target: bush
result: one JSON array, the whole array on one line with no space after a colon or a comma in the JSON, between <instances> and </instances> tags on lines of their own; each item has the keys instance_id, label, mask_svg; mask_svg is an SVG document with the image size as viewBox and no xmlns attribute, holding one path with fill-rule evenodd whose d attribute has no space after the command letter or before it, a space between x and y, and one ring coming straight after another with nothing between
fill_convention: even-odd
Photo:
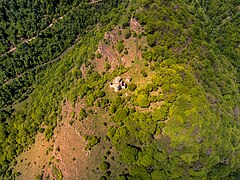
<instances>
[{"instance_id":1,"label":"bush","mask_svg":"<svg viewBox=\"0 0 240 180\"><path fill-rule=\"evenodd\" d=\"M108 179L104 176L102 176L98 179L101 180L106 180Z\"/></svg>"},{"instance_id":2,"label":"bush","mask_svg":"<svg viewBox=\"0 0 240 180\"><path fill-rule=\"evenodd\" d=\"M132 83L128 85L128 89L131 91L134 91L137 87L138 86Z\"/></svg>"},{"instance_id":3,"label":"bush","mask_svg":"<svg viewBox=\"0 0 240 180\"><path fill-rule=\"evenodd\" d=\"M121 121L125 118L126 118L128 114L127 113L125 109L118 109L114 117L114 120L117 122Z\"/></svg>"},{"instance_id":4,"label":"bush","mask_svg":"<svg viewBox=\"0 0 240 180\"><path fill-rule=\"evenodd\" d=\"M128 146L123 150L121 157L121 159L125 162L129 164L135 162L137 159L138 150L135 148Z\"/></svg>"},{"instance_id":5,"label":"bush","mask_svg":"<svg viewBox=\"0 0 240 180\"><path fill-rule=\"evenodd\" d=\"M124 49L124 45L123 41L118 41L116 45L116 48L119 53L121 53Z\"/></svg>"},{"instance_id":6,"label":"bush","mask_svg":"<svg viewBox=\"0 0 240 180\"><path fill-rule=\"evenodd\" d=\"M100 91L100 90L96 92L96 96L99 98L101 98L105 96L106 95L104 91Z\"/></svg>"},{"instance_id":7,"label":"bush","mask_svg":"<svg viewBox=\"0 0 240 180\"><path fill-rule=\"evenodd\" d=\"M79 115L78 119L82 121L83 119L87 117L87 115L84 109L80 109L79 114Z\"/></svg>"},{"instance_id":8,"label":"bush","mask_svg":"<svg viewBox=\"0 0 240 180\"><path fill-rule=\"evenodd\" d=\"M88 149L92 148L92 147L100 142L100 138L99 138L95 136L91 137L89 135L87 138L88 143L86 148Z\"/></svg>"},{"instance_id":9,"label":"bush","mask_svg":"<svg viewBox=\"0 0 240 180\"><path fill-rule=\"evenodd\" d=\"M147 77L147 73L143 70L141 70L141 74L145 77Z\"/></svg>"},{"instance_id":10,"label":"bush","mask_svg":"<svg viewBox=\"0 0 240 180\"><path fill-rule=\"evenodd\" d=\"M128 50L124 50L124 54L127 55L129 53Z\"/></svg>"},{"instance_id":11,"label":"bush","mask_svg":"<svg viewBox=\"0 0 240 180\"><path fill-rule=\"evenodd\" d=\"M40 128L39 131L41 133L42 133L46 130L44 128Z\"/></svg>"},{"instance_id":12,"label":"bush","mask_svg":"<svg viewBox=\"0 0 240 180\"><path fill-rule=\"evenodd\" d=\"M105 161L100 164L100 169L103 171L105 171L109 169L110 168L110 164L107 162Z\"/></svg>"},{"instance_id":13,"label":"bush","mask_svg":"<svg viewBox=\"0 0 240 180\"><path fill-rule=\"evenodd\" d=\"M100 102L98 101L96 101L94 105L96 107L100 107Z\"/></svg>"},{"instance_id":14,"label":"bush","mask_svg":"<svg viewBox=\"0 0 240 180\"><path fill-rule=\"evenodd\" d=\"M117 108L115 105L110 105L109 110L111 114L112 112L112 114L116 112Z\"/></svg>"},{"instance_id":15,"label":"bush","mask_svg":"<svg viewBox=\"0 0 240 180\"><path fill-rule=\"evenodd\" d=\"M135 36L136 38L137 34L134 30L133 35L134 38Z\"/></svg>"},{"instance_id":16,"label":"bush","mask_svg":"<svg viewBox=\"0 0 240 180\"><path fill-rule=\"evenodd\" d=\"M96 55L97 58L101 58L102 56L102 54L98 53Z\"/></svg>"},{"instance_id":17,"label":"bush","mask_svg":"<svg viewBox=\"0 0 240 180\"><path fill-rule=\"evenodd\" d=\"M122 23L122 28L125 28L129 26L130 25L129 20L130 22L130 18L128 17L123 17L122 21L121 25Z\"/></svg>"},{"instance_id":18,"label":"bush","mask_svg":"<svg viewBox=\"0 0 240 180\"><path fill-rule=\"evenodd\" d=\"M148 94L139 94L137 97L135 102L136 104L137 105L143 108L145 108L149 107L150 103L148 98Z\"/></svg>"},{"instance_id":19,"label":"bush","mask_svg":"<svg viewBox=\"0 0 240 180\"><path fill-rule=\"evenodd\" d=\"M104 66L104 68L107 72L111 67L111 65L109 63L105 63Z\"/></svg>"},{"instance_id":20,"label":"bush","mask_svg":"<svg viewBox=\"0 0 240 180\"><path fill-rule=\"evenodd\" d=\"M124 38L127 39L131 37L131 33L130 29L126 29L124 32Z\"/></svg>"},{"instance_id":21,"label":"bush","mask_svg":"<svg viewBox=\"0 0 240 180\"><path fill-rule=\"evenodd\" d=\"M90 60L93 60L95 58L95 54L94 53L90 53L89 56Z\"/></svg>"}]
</instances>

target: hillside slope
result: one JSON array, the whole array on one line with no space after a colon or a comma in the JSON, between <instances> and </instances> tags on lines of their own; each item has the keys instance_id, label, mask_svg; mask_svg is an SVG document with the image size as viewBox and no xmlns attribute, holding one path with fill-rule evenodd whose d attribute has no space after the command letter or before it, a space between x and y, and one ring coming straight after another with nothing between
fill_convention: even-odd
<instances>
[{"instance_id":1,"label":"hillside slope","mask_svg":"<svg viewBox=\"0 0 240 180\"><path fill-rule=\"evenodd\" d=\"M46 69L35 75L37 81L31 87L32 91L24 101L14 105L12 109L7 108L3 111L0 128L1 156L1 175L6 178L29 179L34 177L41 178L72 179L76 178L91 179L205 179L232 179L238 176L240 172L239 150L240 120L239 69L240 52L239 47L239 4L235 1L222 2L217 0L209 2L183 1L179 0L169 1L141 0L143 1L116 2L116 8L106 10L100 20L85 31L83 35L73 48L68 51L59 61L49 65ZM34 155L39 150L40 155Z\"/></svg>"}]
</instances>

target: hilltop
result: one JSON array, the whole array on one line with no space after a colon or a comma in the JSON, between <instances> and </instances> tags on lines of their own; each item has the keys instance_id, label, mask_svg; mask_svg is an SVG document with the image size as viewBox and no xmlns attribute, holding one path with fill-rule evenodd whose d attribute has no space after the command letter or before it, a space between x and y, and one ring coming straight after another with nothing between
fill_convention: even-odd
<instances>
[{"instance_id":1,"label":"hilltop","mask_svg":"<svg viewBox=\"0 0 240 180\"><path fill-rule=\"evenodd\" d=\"M1 145L1 176L6 178L27 179L75 179L183 179L201 178L232 179L238 177L240 172L239 150L240 118L239 73L239 26L238 22L239 6L235 1L222 2L217 0L211 2L179 1L116 1L76 2L66 7L69 11L59 9L58 17L69 14L55 23L42 29L46 34L39 34L24 47L20 46L5 59L6 64L11 61L14 68L25 62L25 69L13 69L8 73L7 68L2 72L1 107L0 141ZM17 64L12 60L31 49L35 50L27 55L36 62L32 64L25 59ZM53 49L46 54L40 47L45 43L50 47L55 42ZM24 74L18 77L18 73ZM57 34L62 31L62 35ZM82 20L86 17L87 21Z\"/></svg>"}]
</instances>

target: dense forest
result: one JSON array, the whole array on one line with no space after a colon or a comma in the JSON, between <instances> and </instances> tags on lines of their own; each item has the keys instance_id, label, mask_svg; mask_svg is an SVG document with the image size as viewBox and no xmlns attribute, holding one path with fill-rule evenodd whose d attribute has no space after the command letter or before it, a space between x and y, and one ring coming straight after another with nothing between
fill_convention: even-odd
<instances>
[{"instance_id":1,"label":"dense forest","mask_svg":"<svg viewBox=\"0 0 240 180\"><path fill-rule=\"evenodd\" d=\"M100 179L232 179L240 176L240 87L240 3L235 0L194 1L190 0L138 0L130 1L106 0L94 2L77 0L73 1L1 1L0 7L1 27L0 60L1 64L0 75L0 176L4 179L14 179L22 174L14 171L14 166L18 163L16 159L20 154L34 143L37 134L44 133L46 140L54 139L55 128L65 120L62 116L62 105L68 100L75 108L81 101L86 105L72 115L71 125L78 122L83 123L96 117L108 130L104 133L84 135L88 142L86 149L90 150L102 143L110 143L118 154L118 158L111 160L104 154L101 163L96 165L101 171L99 175ZM132 38L136 44L137 55L130 59L132 65L127 67L121 62L115 69L104 53L99 52L99 43L117 50L119 62L130 54L132 50L126 47ZM114 94L109 88L109 83L117 76L125 77L128 73L132 78L132 82L124 89ZM118 26L118 38L115 44L106 38L106 32L114 32ZM98 72L92 63L102 58L105 62L103 72ZM129 25L134 17L144 30L135 32ZM81 69L83 63L86 67L85 75ZM116 164L122 164L120 169L114 168ZM34 37L33 41L25 42ZM97 109L95 115L93 110Z\"/></svg>"}]
</instances>

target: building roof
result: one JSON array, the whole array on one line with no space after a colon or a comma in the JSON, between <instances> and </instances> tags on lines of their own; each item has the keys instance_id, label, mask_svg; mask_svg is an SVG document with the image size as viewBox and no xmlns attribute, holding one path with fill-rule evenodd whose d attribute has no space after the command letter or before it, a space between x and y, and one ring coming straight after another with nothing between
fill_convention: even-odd
<instances>
[{"instance_id":1,"label":"building roof","mask_svg":"<svg viewBox=\"0 0 240 180\"><path fill-rule=\"evenodd\" d=\"M121 77L117 76L114 81L117 83L118 83L123 79Z\"/></svg>"}]
</instances>

